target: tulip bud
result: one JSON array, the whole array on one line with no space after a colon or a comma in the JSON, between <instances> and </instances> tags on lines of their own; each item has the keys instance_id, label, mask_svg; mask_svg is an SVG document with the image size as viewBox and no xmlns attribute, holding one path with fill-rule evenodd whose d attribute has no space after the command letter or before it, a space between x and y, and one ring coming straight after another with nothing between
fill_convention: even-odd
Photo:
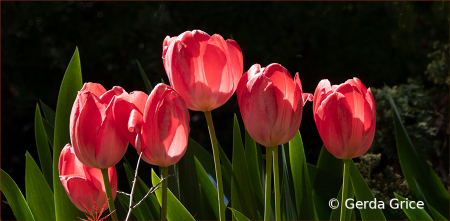
<instances>
[{"instance_id":1,"label":"tulip bud","mask_svg":"<svg viewBox=\"0 0 450 221\"><path fill-rule=\"evenodd\" d=\"M104 169L111 167L118 163L124 155L127 149L128 143L126 138L117 127L113 114L113 105L117 96L126 93L121 87L114 87L111 91L106 91L102 85L93 83L86 83L78 93L77 97L73 105L70 118L70 137L75 153L80 161L87 166L95 168Z\"/></svg>"},{"instance_id":2,"label":"tulip bud","mask_svg":"<svg viewBox=\"0 0 450 221\"><path fill-rule=\"evenodd\" d=\"M313 95L302 92L302 88L298 73L295 76L294 81L286 69L281 65L275 63L263 68L258 64L254 65L244 74L239 83L237 91L237 96L241 114L245 125L251 137L256 141L266 147L278 145L288 142L295 136L300 126L302 115L303 107L307 100L311 100Z\"/></svg>"},{"instance_id":3,"label":"tulip bud","mask_svg":"<svg viewBox=\"0 0 450 221\"><path fill-rule=\"evenodd\" d=\"M61 152L59 159L59 177L68 196L74 205L80 210L86 213L89 213L86 209L93 211L94 207L94 202L101 206L106 204L106 208L108 208L106 194L102 174L100 169L93 168L86 166L81 162L79 161L74 152L74 148L68 144L67 144ZM113 166L108 169L110 183L113 196L113 200L115 199L117 190L117 176L115 167Z\"/></svg>"},{"instance_id":4,"label":"tulip bud","mask_svg":"<svg viewBox=\"0 0 450 221\"><path fill-rule=\"evenodd\" d=\"M164 84L158 84L153 90L151 94L147 96L142 92L134 92L138 98L134 99L128 99L124 96L120 96L115 104L114 111L121 130L125 131L130 142L140 154L143 151L142 159L150 164L166 167L174 164L178 162L184 154L187 148L188 136L190 130L189 123L189 113L185 103L180 95L172 88ZM141 103L146 96L147 98L145 103Z\"/></svg>"},{"instance_id":5,"label":"tulip bud","mask_svg":"<svg viewBox=\"0 0 450 221\"><path fill-rule=\"evenodd\" d=\"M163 54L162 56L165 69L172 87L182 96L188 108L197 111L210 111L223 105L233 95L243 71L243 59L241 50L238 44L233 40L225 40L218 34L210 36L205 32L198 30L191 31L187 31L176 37L171 37L167 36L163 43Z\"/></svg>"},{"instance_id":6,"label":"tulip bud","mask_svg":"<svg viewBox=\"0 0 450 221\"><path fill-rule=\"evenodd\" d=\"M371 145L375 134L376 115L375 102L370 89L367 89L359 79L355 77L346 81L345 83L331 86L329 80L321 80L315 91L313 102L313 109L316 126L327 150L337 158L342 159L351 159L362 155L367 152Z\"/></svg>"}]
</instances>

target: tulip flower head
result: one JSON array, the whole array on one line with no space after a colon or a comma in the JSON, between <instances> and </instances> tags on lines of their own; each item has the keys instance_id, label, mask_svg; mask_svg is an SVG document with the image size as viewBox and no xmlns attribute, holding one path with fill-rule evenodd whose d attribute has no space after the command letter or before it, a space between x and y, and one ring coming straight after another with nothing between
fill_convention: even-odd
<instances>
[{"instance_id":1,"label":"tulip flower head","mask_svg":"<svg viewBox=\"0 0 450 221\"><path fill-rule=\"evenodd\" d=\"M101 171L100 169L92 168L85 165L76 157L73 147L67 144L61 152L59 159L59 177L66 192L73 204L80 210L86 213L90 213L86 209L93 211L95 204L100 205L106 205L108 208L106 194ZM113 200L115 199L117 190L117 176L115 167L113 166L108 169L108 173L113 196Z\"/></svg>"},{"instance_id":2,"label":"tulip flower head","mask_svg":"<svg viewBox=\"0 0 450 221\"><path fill-rule=\"evenodd\" d=\"M164 84L158 84L143 104L142 102L146 95L142 91L137 99L127 99L123 97L119 97L114 108L121 130L127 130L127 137L139 154L143 151L142 159L150 164L167 167L178 162L184 154L187 148L188 136L190 130L189 123L189 113L185 103L180 95L172 88ZM123 114L119 117L120 113L129 113L128 115ZM137 91L132 93L138 94ZM123 122L127 122L126 126Z\"/></svg>"},{"instance_id":3,"label":"tulip flower head","mask_svg":"<svg viewBox=\"0 0 450 221\"><path fill-rule=\"evenodd\" d=\"M163 52L162 56L165 69L172 87L182 96L188 108L197 111L210 111L219 107L229 100L235 91L238 83L243 71L243 59L241 50L238 44L233 40L225 40L218 34L210 36L205 32L198 30L191 31L187 31L176 37L171 37L167 36L163 43Z\"/></svg>"},{"instance_id":4,"label":"tulip flower head","mask_svg":"<svg viewBox=\"0 0 450 221\"><path fill-rule=\"evenodd\" d=\"M303 92L298 72L293 80L290 74L284 67L279 64L274 63L262 69L258 63L254 65L244 74L239 83L237 91L237 96L241 114L245 125L251 137L256 141L266 147L270 147L282 144L287 142L293 138L299 129L302 117L303 107L307 100L311 100L313 95Z\"/></svg>"},{"instance_id":5,"label":"tulip flower head","mask_svg":"<svg viewBox=\"0 0 450 221\"><path fill-rule=\"evenodd\" d=\"M342 159L351 159L362 155L367 152L371 145L375 134L376 115L375 102L372 94L356 76L342 84L332 86L328 80L321 80L315 91L313 102L313 109L316 126L327 150L337 158Z\"/></svg>"},{"instance_id":6,"label":"tulip flower head","mask_svg":"<svg viewBox=\"0 0 450 221\"><path fill-rule=\"evenodd\" d=\"M70 137L75 153L80 161L87 166L95 168L104 169L111 167L118 163L124 155L127 149L128 143L126 138L117 127L113 114L113 105L117 96L126 93L121 87L114 87L111 91L106 91L102 85L94 83L86 83L78 93L77 97L73 105L70 117Z\"/></svg>"}]
</instances>

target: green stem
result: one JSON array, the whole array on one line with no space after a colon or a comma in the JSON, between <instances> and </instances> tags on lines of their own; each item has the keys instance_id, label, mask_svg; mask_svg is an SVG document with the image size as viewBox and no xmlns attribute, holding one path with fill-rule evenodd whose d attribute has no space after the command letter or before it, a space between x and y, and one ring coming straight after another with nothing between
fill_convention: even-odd
<instances>
[{"instance_id":1,"label":"green stem","mask_svg":"<svg viewBox=\"0 0 450 221\"><path fill-rule=\"evenodd\" d=\"M275 199L275 207L276 221L281 221L281 207L280 209L281 203L280 205L281 202L279 174L278 152L278 145L277 145L273 147L273 157L274 175L274 179Z\"/></svg>"},{"instance_id":2,"label":"green stem","mask_svg":"<svg viewBox=\"0 0 450 221\"><path fill-rule=\"evenodd\" d=\"M111 212L115 210L114 201L113 197L112 196L111 188L108 173L108 168L104 169L101 169L103 179L106 193L107 199L109 199L108 201L109 211ZM117 214L115 211L112 215L114 220L118 221Z\"/></svg>"},{"instance_id":3,"label":"green stem","mask_svg":"<svg viewBox=\"0 0 450 221\"><path fill-rule=\"evenodd\" d=\"M345 200L347 199L348 181L349 171L349 167L350 159L344 159L343 162L344 162L343 181L342 192L341 209L341 213L340 220L342 221L346 220L346 213L347 209L345 205Z\"/></svg>"},{"instance_id":4,"label":"green stem","mask_svg":"<svg viewBox=\"0 0 450 221\"><path fill-rule=\"evenodd\" d=\"M216 175L216 179L217 183L219 207L220 221L225 221L225 206L224 201L223 186L221 168L219 152L216 135L215 132L213 123L210 111L205 111L204 113L206 118L210 135L213 151L214 160Z\"/></svg>"},{"instance_id":5,"label":"green stem","mask_svg":"<svg viewBox=\"0 0 450 221\"><path fill-rule=\"evenodd\" d=\"M271 199L271 185L272 161L272 157L273 147L266 147L266 169L265 188L265 204L264 217L264 221L270 221L270 211L271 207L270 206L271 202L270 197Z\"/></svg>"},{"instance_id":6,"label":"green stem","mask_svg":"<svg viewBox=\"0 0 450 221\"><path fill-rule=\"evenodd\" d=\"M167 191L168 181L166 180L164 180L162 184L162 199L161 214L160 212L161 217L161 221L166 221L167 209ZM161 179L162 179L168 175L168 167L161 167Z\"/></svg>"}]
</instances>

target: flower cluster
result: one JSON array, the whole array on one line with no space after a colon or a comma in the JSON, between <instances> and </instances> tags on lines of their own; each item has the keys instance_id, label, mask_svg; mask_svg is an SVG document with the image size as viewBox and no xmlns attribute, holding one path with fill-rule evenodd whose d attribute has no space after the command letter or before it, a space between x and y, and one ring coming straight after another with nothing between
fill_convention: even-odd
<instances>
[{"instance_id":1,"label":"flower cluster","mask_svg":"<svg viewBox=\"0 0 450 221\"><path fill-rule=\"evenodd\" d=\"M163 43L162 60L171 85L158 84L149 95L140 91L126 92L122 87L116 86L107 92L101 84L87 82L80 91L74 103L70 117L70 131L71 145L67 144L61 153L59 164L60 178L69 197L78 209L86 212L94 208L95 203L102 205L108 198L115 199L117 187L117 177L115 166L123 157L130 142L145 162L165 168L178 162L186 151L188 141L190 116L188 110L205 112L209 126L214 155L218 155L216 139L210 112L226 103L235 92L245 127L252 138L264 147L270 148L289 142L297 133L301 123L304 105L308 101L312 101L314 118L317 128L326 148L337 158L345 160L361 156L368 151L374 137L376 116L374 99L370 90L366 88L358 78L351 79L340 85L331 85L328 80L321 80L313 94L304 93L298 72L293 79L287 69L280 64L274 63L264 67L256 63L243 75L243 54L237 42L229 39L225 40L217 34L211 36L199 30L185 32L175 37L167 36ZM215 157L220 218L224 218L223 194L219 158ZM108 179L102 178L103 171L107 171ZM165 209L161 208L161 217L165 216ZM108 195L109 187L112 191L112 197ZM266 200L270 198L270 193L266 193ZM275 211L277 221L279 211Z\"/></svg>"}]
</instances>

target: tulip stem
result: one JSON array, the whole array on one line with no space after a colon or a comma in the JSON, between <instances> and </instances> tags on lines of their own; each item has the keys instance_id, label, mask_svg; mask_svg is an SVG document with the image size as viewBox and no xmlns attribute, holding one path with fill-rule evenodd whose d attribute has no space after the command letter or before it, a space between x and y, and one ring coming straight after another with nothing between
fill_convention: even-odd
<instances>
[{"instance_id":1,"label":"tulip stem","mask_svg":"<svg viewBox=\"0 0 450 221\"><path fill-rule=\"evenodd\" d=\"M206 118L210 135L213 151L214 160L216 175L217 186L218 192L219 209L220 221L225 221L225 207L223 189L222 177L220 160L219 151L218 147L217 140L213 123L211 113L210 111L205 111L204 113Z\"/></svg>"},{"instance_id":2,"label":"tulip stem","mask_svg":"<svg viewBox=\"0 0 450 221\"><path fill-rule=\"evenodd\" d=\"M344 162L343 181L342 192L341 209L341 213L340 220L342 221L346 220L346 213L347 209L345 205L345 200L347 199L348 181L349 171L349 167L350 159L344 159L343 162Z\"/></svg>"},{"instance_id":3,"label":"tulip stem","mask_svg":"<svg viewBox=\"0 0 450 221\"><path fill-rule=\"evenodd\" d=\"M265 204L264 217L264 221L270 221L271 199L271 185L272 179L271 181L272 167L272 157L273 147L266 147L266 165L265 184Z\"/></svg>"},{"instance_id":4,"label":"tulip stem","mask_svg":"<svg viewBox=\"0 0 450 221\"><path fill-rule=\"evenodd\" d=\"M161 214L160 212L161 217L161 221L166 221L167 211L167 188L168 184L167 180L164 180L162 183L162 195ZM161 166L161 179L168 176L168 167Z\"/></svg>"},{"instance_id":5,"label":"tulip stem","mask_svg":"<svg viewBox=\"0 0 450 221\"><path fill-rule=\"evenodd\" d=\"M278 154L278 145L274 146L273 147L273 157L274 175L274 179L275 199L275 207L276 221L281 221L281 210L280 205L281 207L281 201L279 177L279 173Z\"/></svg>"},{"instance_id":6,"label":"tulip stem","mask_svg":"<svg viewBox=\"0 0 450 221\"><path fill-rule=\"evenodd\" d=\"M108 200L109 211L112 213L112 216L114 220L118 220L117 215L118 214L113 211L115 211L114 200L112 195L110 183L108 173L108 168L104 169L101 169L103 179L106 193L106 196Z\"/></svg>"}]
</instances>

